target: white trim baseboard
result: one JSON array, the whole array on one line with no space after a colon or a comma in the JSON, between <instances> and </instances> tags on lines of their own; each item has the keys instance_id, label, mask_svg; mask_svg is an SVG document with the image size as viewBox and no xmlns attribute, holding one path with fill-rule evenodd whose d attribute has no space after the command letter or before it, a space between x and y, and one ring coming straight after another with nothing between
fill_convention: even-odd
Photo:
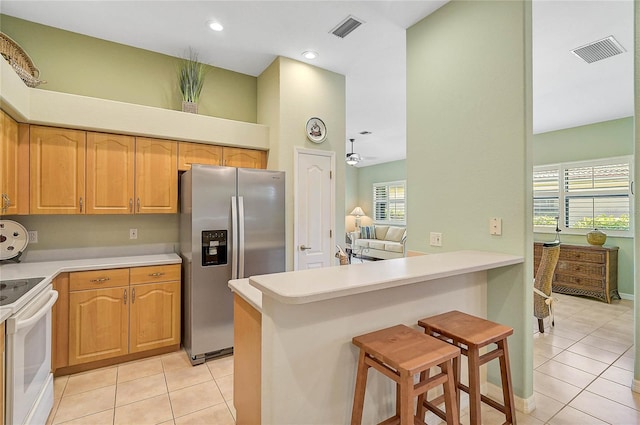
<instances>
[{"instance_id":1,"label":"white trim baseboard","mask_svg":"<svg viewBox=\"0 0 640 425\"><path fill-rule=\"evenodd\" d=\"M631 294L619 292L620 297L625 300L629 300L634 301L635 297L634 294Z\"/></svg>"},{"instance_id":2,"label":"white trim baseboard","mask_svg":"<svg viewBox=\"0 0 640 425\"><path fill-rule=\"evenodd\" d=\"M640 393L640 380L633 379L631 387L632 391L636 393Z\"/></svg>"}]
</instances>

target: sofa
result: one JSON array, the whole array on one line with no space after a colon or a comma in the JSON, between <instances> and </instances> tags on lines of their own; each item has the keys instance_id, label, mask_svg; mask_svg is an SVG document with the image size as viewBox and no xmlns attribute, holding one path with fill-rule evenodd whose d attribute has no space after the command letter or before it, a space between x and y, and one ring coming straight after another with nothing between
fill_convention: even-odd
<instances>
[{"instance_id":1,"label":"sofa","mask_svg":"<svg viewBox=\"0 0 640 425\"><path fill-rule=\"evenodd\" d=\"M364 226L360 228L360 232L352 232L351 237L353 254L379 259L391 259L404 257L406 254L405 244L406 240L406 228L402 227L385 225L374 225L370 226Z\"/></svg>"}]
</instances>

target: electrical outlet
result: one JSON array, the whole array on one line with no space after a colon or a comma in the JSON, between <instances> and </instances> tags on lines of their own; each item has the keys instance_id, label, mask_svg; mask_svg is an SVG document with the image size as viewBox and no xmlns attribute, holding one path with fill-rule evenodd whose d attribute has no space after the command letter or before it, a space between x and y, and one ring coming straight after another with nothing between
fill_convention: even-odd
<instances>
[{"instance_id":1,"label":"electrical outlet","mask_svg":"<svg viewBox=\"0 0 640 425\"><path fill-rule=\"evenodd\" d=\"M38 243L38 232L36 231L28 231L29 243L34 243L32 244Z\"/></svg>"},{"instance_id":2,"label":"electrical outlet","mask_svg":"<svg viewBox=\"0 0 640 425\"><path fill-rule=\"evenodd\" d=\"M132 240L137 239L138 235L138 230L136 229L130 229L130 239Z\"/></svg>"},{"instance_id":3,"label":"electrical outlet","mask_svg":"<svg viewBox=\"0 0 640 425\"><path fill-rule=\"evenodd\" d=\"M431 232L430 235L430 245L433 246L442 246L442 233L436 232Z\"/></svg>"}]
</instances>

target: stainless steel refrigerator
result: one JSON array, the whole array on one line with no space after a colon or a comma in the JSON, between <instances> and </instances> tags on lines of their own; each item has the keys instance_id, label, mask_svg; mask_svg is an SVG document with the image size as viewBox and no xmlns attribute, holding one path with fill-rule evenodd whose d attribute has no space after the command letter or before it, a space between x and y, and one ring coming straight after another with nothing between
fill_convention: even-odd
<instances>
[{"instance_id":1,"label":"stainless steel refrigerator","mask_svg":"<svg viewBox=\"0 0 640 425\"><path fill-rule=\"evenodd\" d=\"M285 271L285 172L203 165L192 165L192 169L181 176L181 190L180 239L183 274L183 344L189 355L193 365L204 362L206 358L231 353L233 345L233 296L227 285L229 280L263 274Z\"/></svg>"}]
</instances>

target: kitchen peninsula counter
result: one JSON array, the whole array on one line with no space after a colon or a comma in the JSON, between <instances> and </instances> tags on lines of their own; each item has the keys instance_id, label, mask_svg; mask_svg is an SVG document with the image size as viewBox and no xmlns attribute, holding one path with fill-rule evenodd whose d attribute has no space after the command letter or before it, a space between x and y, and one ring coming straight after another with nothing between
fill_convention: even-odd
<instances>
[{"instance_id":1,"label":"kitchen peninsula counter","mask_svg":"<svg viewBox=\"0 0 640 425\"><path fill-rule=\"evenodd\" d=\"M309 424L348 423L350 419L358 352L351 342L353 336L401 323L416 327L417 319L455 309L483 317L487 315L487 270L518 265L525 261L522 257L499 253L476 251L459 251L351 265L257 276L228 283L232 290L260 313L261 365L261 381L256 383L261 389L259 408L262 424ZM370 374L363 423L377 423L392 415L395 410L395 385L386 378ZM236 402L238 425L242 425L245 409L253 404L242 404ZM243 349L236 344L237 356Z\"/></svg>"}]
</instances>

